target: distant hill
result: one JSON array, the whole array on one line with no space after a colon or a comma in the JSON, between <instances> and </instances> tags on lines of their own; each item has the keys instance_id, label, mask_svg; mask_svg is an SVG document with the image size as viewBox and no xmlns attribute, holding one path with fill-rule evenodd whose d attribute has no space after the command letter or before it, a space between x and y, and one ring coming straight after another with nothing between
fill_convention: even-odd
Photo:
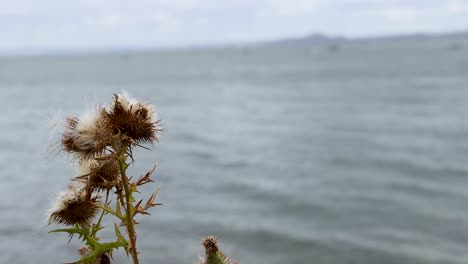
<instances>
[{"instance_id":1,"label":"distant hill","mask_svg":"<svg viewBox=\"0 0 468 264\"><path fill-rule=\"evenodd\" d=\"M336 45L345 42L375 41L402 40L420 40L436 38L468 38L468 30L463 32L439 33L435 34L431 33L421 33L409 34L395 35L372 37L353 38L349 38L342 36L332 36L324 34L312 34L302 37L284 38L284 39L269 41L258 43L258 45Z\"/></svg>"},{"instance_id":2,"label":"distant hill","mask_svg":"<svg viewBox=\"0 0 468 264\"><path fill-rule=\"evenodd\" d=\"M304 37L290 38L288 38L261 43L261 44L278 45L302 44L308 45L311 44L323 44L328 45L326 44L340 43L348 40L347 38L340 36L330 36L323 34L312 34Z\"/></svg>"},{"instance_id":3,"label":"distant hill","mask_svg":"<svg viewBox=\"0 0 468 264\"><path fill-rule=\"evenodd\" d=\"M394 35L375 37L357 38L353 40L409 40L420 40L438 38L464 38L468 37L468 31L463 31L461 32L437 33L420 33L408 34Z\"/></svg>"}]
</instances>

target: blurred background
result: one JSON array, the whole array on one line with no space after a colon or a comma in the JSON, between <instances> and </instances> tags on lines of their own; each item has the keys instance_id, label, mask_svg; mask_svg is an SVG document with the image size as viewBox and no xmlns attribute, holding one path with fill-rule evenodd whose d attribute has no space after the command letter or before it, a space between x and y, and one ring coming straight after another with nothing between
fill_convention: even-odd
<instances>
[{"instance_id":1,"label":"blurred background","mask_svg":"<svg viewBox=\"0 0 468 264\"><path fill-rule=\"evenodd\" d=\"M152 215L140 219L138 243L143 263L195 263L202 253L201 236L217 235L225 252L245 264L315 263L320 264L467 263L468 254L468 2L461 0L432 1L428 0L309 0L207 1L193 0L153 1L1 1L0 22L0 95L2 102L0 147L0 255L3 263L62 263L76 260L79 243L63 234L48 234L46 212L58 192L65 188L75 171L57 145L61 121L66 117L79 115L98 104L110 102L113 94L125 90L135 97L155 104L165 130L152 151L137 151L131 174L138 176L158 162L159 166L154 176L161 189L158 200L165 205L152 209ZM121 252L115 256L116 263L131 263Z\"/></svg>"}]
</instances>

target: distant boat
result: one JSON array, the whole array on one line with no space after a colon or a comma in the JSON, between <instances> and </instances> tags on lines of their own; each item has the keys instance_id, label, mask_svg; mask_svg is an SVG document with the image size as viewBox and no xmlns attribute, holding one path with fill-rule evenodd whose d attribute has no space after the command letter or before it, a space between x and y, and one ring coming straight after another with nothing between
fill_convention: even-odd
<instances>
[{"instance_id":1,"label":"distant boat","mask_svg":"<svg viewBox=\"0 0 468 264\"><path fill-rule=\"evenodd\" d=\"M331 52L338 52L340 48L340 46L338 44L334 43L329 45L328 46L328 50Z\"/></svg>"},{"instance_id":2,"label":"distant boat","mask_svg":"<svg viewBox=\"0 0 468 264\"><path fill-rule=\"evenodd\" d=\"M463 47L461 43L453 43L449 45L448 49L454 51L461 50Z\"/></svg>"},{"instance_id":3,"label":"distant boat","mask_svg":"<svg viewBox=\"0 0 468 264\"><path fill-rule=\"evenodd\" d=\"M241 51L242 55L247 56L249 56L251 53L252 52L250 48L246 47L242 48Z\"/></svg>"}]
</instances>

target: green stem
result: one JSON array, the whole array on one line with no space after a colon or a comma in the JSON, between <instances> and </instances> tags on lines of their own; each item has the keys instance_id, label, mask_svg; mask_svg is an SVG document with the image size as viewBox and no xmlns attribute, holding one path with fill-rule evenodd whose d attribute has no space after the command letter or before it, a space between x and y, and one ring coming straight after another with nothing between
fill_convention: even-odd
<instances>
[{"instance_id":1,"label":"green stem","mask_svg":"<svg viewBox=\"0 0 468 264\"><path fill-rule=\"evenodd\" d=\"M102 211L97 223L96 223L92 229L91 236L91 237L96 238L96 235L100 228L101 223L104 216L106 212L103 208ZM110 190L107 190L106 192L106 196L104 205L107 205L109 197L109 194Z\"/></svg>"},{"instance_id":2,"label":"green stem","mask_svg":"<svg viewBox=\"0 0 468 264\"><path fill-rule=\"evenodd\" d=\"M136 246L136 234L133 220L132 207L132 193L130 189L129 182L126 173L127 165L125 161L126 159L125 152L126 148L123 148L123 150L120 154L119 159L119 164L121 176L125 194L125 198L126 206L125 205L127 222L126 224L129 237L130 245L130 252L132 256L133 262L134 264L138 264L139 262L138 258L138 254Z\"/></svg>"}]
</instances>

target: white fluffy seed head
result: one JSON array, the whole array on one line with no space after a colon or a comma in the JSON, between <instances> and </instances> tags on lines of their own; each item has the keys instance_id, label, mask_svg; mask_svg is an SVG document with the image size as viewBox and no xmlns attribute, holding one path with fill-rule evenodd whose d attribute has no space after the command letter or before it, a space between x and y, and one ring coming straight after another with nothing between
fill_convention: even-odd
<instances>
[{"instance_id":1,"label":"white fluffy seed head","mask_svg":"<svg viewBox=\"0 0 468 264\"><path fill-rule=\"evenodd\" d=\"M82 114L79 118L79 121L76 127L76 130L81 132L92 131L96 129L98 121L102 118L102 113L100 108L98 108L86 112Z\"/></svg>"},{"instance_id":2,"label":"white fluffy seed head","mask_svg":"<svg viewBox=\"0 0 468 264\"><path fill-rule=\"evenodd\" d=\"M94 147L98 139L97 138L98 133L99 125L102 121L102 111L99 109L95 109L97 110L87 112L80 117L75 132L77 135L75 144L76 144L78 148L82 148L85 149Z\"/></svg>"},{"instance_id":3,"label":"white fluffy seed head","mask_svg":"<svg viewBox=\"0 0 468 264\"><path fill-rule=\"evenodd\" d=\"M86 159L88 160L83 160L80 162L76 163L76 170L78 178L80 176L82 176L89 175L92 171L92 169L99 165L98 161L95 159Z\"/></svg>"},{"instance_id":4,"label":"white fluffy seed head","mask_svg":"<svg viewBox=\"0 0 468 264\"><path fill-rule=\"evenodd\" d=\"M129 110L132 108L133 108L141 103L140 101L136 99L131 97L126 91L123 91L117 95L117 101L121 104L124 109L128 111Z\"/></svg>"},{"instance_id":5,"label":"white fluffy seed head","mask_svg":"<svg viewBox=\"0 0 468 264\"><path fill-rule=\"evenodd\" d=\"M85 189L86 188L84 183L77 181L78 182L74 182L69 186L68 186L66 190L59 192L57 196L49 210L47 212L47 217L50 224L51 215L56 212L58 212L65 209L67 203L71 202L72 201L77 200L84 195Z\"/></svg>"},{"instance_id":6,"label":"white fluffy seed head","mask_svg":"<svg viewBox=\"0 0 468 264\"><path fill-rule=\"evenodd\" d=\"M122 91L121 93L117 94L117 101L122 105L123 109L127 111L131 110L133 113L141 109L146 109L147 113L148 113L149 121L153 123L158 121L156 110L154 106L148 103L143 102L137 99L131 97L126 91ZM112 102L111 107L112 109L114 106L115 102Z\"/></svg>"},{"instance_id":7,"label":"white fluffy seed head","mask_svg":"<svg viewBox=\"0 0 468 264\"><path fill-rule=\"evenodd\" d=\"M93 157L95 155L101 154L105 151L105 147L109 144L110 137L107 133L110 131L106 130L105 113L105 109L98 107L93 110L86 112L78 118L68 118L62 136L62 144L64 150L72 154L73 160L78 161Z\"/></svg>"},{"instance_id":8,"label":"white fluffy seed head","mask_svg":"<svg viewBox=\"0 0 468 264\"><path fill-rule=\"evenodd\" d=\"M150 104L146 104L145 107L146 108L148 112L148 116L150 117L150 122L154 123L160 120L158 119L156 110L154 106Z\"/></svg>"}]
</instances>

